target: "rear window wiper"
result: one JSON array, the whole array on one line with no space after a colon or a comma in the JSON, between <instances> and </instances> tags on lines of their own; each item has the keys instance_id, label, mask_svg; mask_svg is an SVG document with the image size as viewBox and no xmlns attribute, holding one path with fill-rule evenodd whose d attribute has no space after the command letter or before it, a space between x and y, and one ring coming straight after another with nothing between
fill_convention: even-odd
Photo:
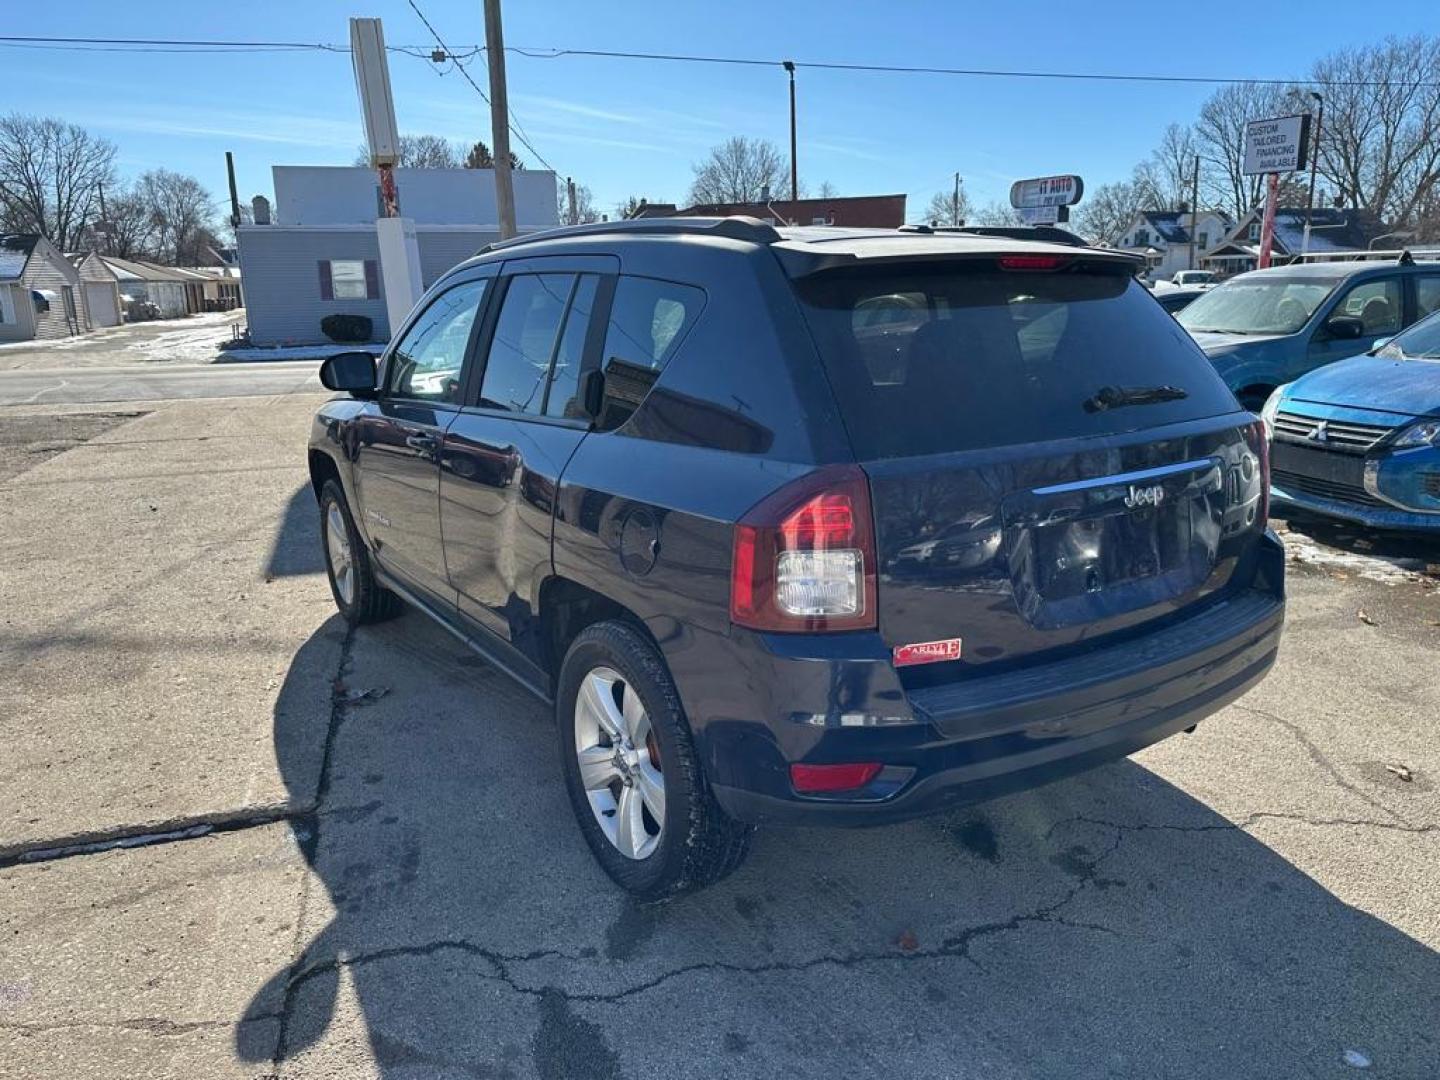
<instances>
[{"instance_id":1,"label":"rear window wiper","mask_svg":"<svg viewBox=\"0 0 1440 1080\"><path fill-rule=\"evenodd\" d=\"M1153 387L1124 387L1106 386L1099 389L1094 395L1083 402L1086 412L1097 412L1118 407L1156 403L1178 400L1188 397L1188 391L1170 384Z\"/></svg>"}]
</instances>

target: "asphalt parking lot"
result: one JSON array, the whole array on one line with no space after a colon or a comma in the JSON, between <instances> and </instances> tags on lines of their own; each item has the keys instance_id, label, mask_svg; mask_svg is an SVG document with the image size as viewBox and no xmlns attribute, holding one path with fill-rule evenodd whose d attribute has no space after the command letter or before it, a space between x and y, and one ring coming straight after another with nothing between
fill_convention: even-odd
<instances>
[{"instance_id":1,"label":"asphalt parking lot","mask_svg":"<svg viewBox=\"0 0 1440 1080\"><path fill-rule=\"evenodd\" d=\"M1280 663L1266 683L1189 734L1070 781L934 819L869 831L765 830L741 871L709 892L655 908L628 903L594 865L569 814L549 716L501 676L416 615L352 633L336 617L323 577L302 448L315 393L241 399L5 408L0 439L0 657L9 704L0 723L0 1077L991 1077L1433 1077L1440 1074L1440 763L1440 549L1326 529L1289 532L1291 605Z\"/></svg>"}]
</instances>

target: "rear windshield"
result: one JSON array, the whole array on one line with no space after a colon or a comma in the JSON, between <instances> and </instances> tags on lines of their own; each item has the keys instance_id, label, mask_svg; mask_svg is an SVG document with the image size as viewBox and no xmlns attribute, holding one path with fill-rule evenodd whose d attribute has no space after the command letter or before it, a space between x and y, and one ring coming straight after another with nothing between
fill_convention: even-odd
<instances>
[{"instance_id":1,"label":"rear windshield","mask_svg":"<svg viewBox=\"0 0 1440 1080\"><path fill-rule=\"evenodd\" d=\"M826 366L856 453L865 459L965 450L1066 437L1100 435L1234 411L1235 400L1188 334L1128 275L1114 273L971 270L951 266L943 270L838 271L799 281L797 290Z\"/></svg>"}]
</instances>

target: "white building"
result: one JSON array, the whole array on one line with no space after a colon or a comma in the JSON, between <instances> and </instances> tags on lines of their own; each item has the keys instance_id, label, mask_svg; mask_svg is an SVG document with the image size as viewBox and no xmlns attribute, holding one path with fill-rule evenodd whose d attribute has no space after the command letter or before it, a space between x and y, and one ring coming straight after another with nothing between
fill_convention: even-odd
<instances>
[{"instance_id":1,"label":"white building","mask_svg":"<svg viewBox=\"0 0 1440 1080\"><path fill-rule=\"evenodd\" d=\"M375 341L386 341L390 333L381 279L375 221L382 211L376 171L364 167L276 166L272 168L275 202L272 220L243 226L238 231L239 255L251 341L260 345L326 343L320 320L330 314L360 314L372 319ZM424 286L500 237L493 169L395 169L401 215L414 221ZM547 171L513 171L517 228L523 233L557 226L556 175Z\"/></svg>"},{"instance_id":2,"label":"white building","mask_svg":"<svg viewBox=\"0 0 1440 1080\"><path fill-rule=\"evenodd\" d=\"M1118 247L1145 256L1152 279L1168 280L1178 271L1201 268L1201 257L1220 244L1233 225L1228 216L1218 211L1200 211L1197 216L1188 210L1178 211L1142 211L1137 213L1123 234ZM1191 265L1191 236L1192 218L1194 231L1194 261Z\"/></svg>"}]
</instances>

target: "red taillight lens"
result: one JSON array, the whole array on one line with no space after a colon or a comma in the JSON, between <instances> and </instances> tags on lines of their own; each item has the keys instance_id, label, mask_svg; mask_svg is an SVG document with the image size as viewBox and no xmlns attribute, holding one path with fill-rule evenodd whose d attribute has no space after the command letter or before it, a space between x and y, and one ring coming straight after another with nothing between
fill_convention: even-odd
<instances>
[{"instance_id":1,"label":"red taillight lens","mask_svg":"<svg viewBox=\"0 0 1440 1080\"><path fill-rule=\"evenodd\" d=\"M1270 496L1270 443L1264 420L1257 420L1245 428L1246 443L1258 459L1259 480L1261 489L1257 509L1257 527L1262 530L1267 527Z\"/></svg>"},{"instance_id":2,"label":"red taillight lens","mask_svg":"<svg viewBox=\"0 0 1440 1080\"><path fill-rule=\"evenodd\" d=\"M854 790L865 786L878 775L882 767L880 763L863 763L825 764L815 765L798 763L790 765L791 781L797 793L825 793Z\"/></svg>"},{"instance_id":3,"label":"red taillight lens","mask_svg":"<svg viewBox=\"0 0 1440 1080\"><path fill-rule=\"evenodd\" d=\"M826 466L778 490L751 509L736 526L732 559L731 618L735 624L766 631L818 631L872 628L876 625L876 558L868 481L857 465Z\"/></svg>"},{"instance_id":4,"label":"red taillight lens","mask_svg":"<svg viewBox=\"0 0 1440 1080\"><path fill-rule=\"evenodd\" d=\"M1048 271L1060 269L1070 261L1067 257L1047 255L1007 255L999 257L997 261L1000 269L1012 271Z\"/></svg>"}]
</instances>

